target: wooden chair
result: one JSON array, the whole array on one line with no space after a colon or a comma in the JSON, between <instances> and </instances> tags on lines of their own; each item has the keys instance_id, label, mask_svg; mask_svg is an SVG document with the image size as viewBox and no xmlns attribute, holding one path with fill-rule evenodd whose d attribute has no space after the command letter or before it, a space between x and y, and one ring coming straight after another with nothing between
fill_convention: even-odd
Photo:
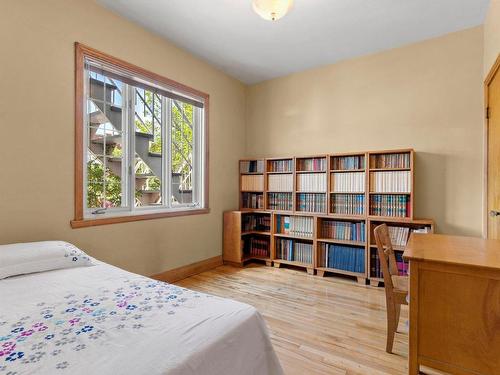
<instances>
[{"instance_id":1,"label":"wooden chair","mask_svg":"<svg viewBox=\"0 0 500 375\"><path fill-rule=\"evenodd\" d=\"M387 337L386 352L392 353L394 337L397 330L400 316L401 304L407 305L408 283L408 276L399 276L396 260L389 233L386 223L378 226L374 229L374 233L385 286L387 314Z\"/></svg>"}]
</instances>

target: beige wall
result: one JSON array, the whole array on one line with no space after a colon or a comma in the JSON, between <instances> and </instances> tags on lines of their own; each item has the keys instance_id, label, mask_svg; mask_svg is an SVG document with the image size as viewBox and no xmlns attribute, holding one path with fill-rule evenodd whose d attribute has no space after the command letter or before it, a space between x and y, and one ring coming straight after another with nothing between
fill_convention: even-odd
<instances>
[{"instance_id":1,"label":"beige wall","mask_svg":"<svg viewBox=\"0 0 500 375\"><path fill-rule=\"evenodd\" d=\"M246 156L268 156L295 155L413 147L417 151L416 166L416 216L435 218L439 232L473 235L482 235L482 115L483 33L482 26L416 44L299 73L255 85L247 90Z\"/></svg>"},{"instance_id":2,"label":"beige wall","mask_svg":"<svg viewBox=\"0 0 500 375\"><path fill-rule=\"evenodd\" d=\"M499 55L500 53L500 0L491 0L489 9L484 24L484 77L488 74L493 64Z\"/></svg>"},{"instance_id":3,"label":"beige wall","mask_svg":"<svg viewBox=\"0 0 500 375\"><path fill-rule=\"evenodd\" d=\"M244 146L245 102L245 89L244 85L152 34L104 9L90 0L2 0L2 9L9 10L0 12L0 43L2 50L0 57L0 126L2 131L0 138L0 243L54 239L61 239L73 242L100 259L142 274L152 274L222 254L222 210L237 207L237 159L242 156ZM68 225L73 216L74 90L74 45L75 40L210 94L210 214L190 217L172 218L73 230Z\"/></svg>"}]
</instances>

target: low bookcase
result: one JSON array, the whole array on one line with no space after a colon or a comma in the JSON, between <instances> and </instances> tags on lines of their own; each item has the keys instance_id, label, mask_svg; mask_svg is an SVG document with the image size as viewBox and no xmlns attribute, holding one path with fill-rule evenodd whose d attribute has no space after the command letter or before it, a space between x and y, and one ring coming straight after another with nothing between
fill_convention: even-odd
<instances>
[{"instance_id":1,"label":"low bookcase","mask_svg":"<svg viewBox=\"0 0 500 375\"><path fill-rule=\"evenodd\" d=\"M259 260L276 266L291 265L303 268L309 273L324 276L339 274L356 278L358 282L365 283L368 279L372 285L378 285L382 280L372 229L377 225L384 223L388 225L393 237L401 274L407 271L401 255L410 234L414 231L434 233L434 224L432 220L414 218L414 161L415 153L413 149L375 151L267 158L243 159L239 161L239 211L225 212L224 217L224 262L241 265L250 260ZM269 224L265 227L252 228L251 224L263 221Z\"/></svg>"},{"instance_id":2,"label":"low bookcase","mask_svg":"<svg viewBox=\"0 0 500 375\"><path fill-rule=\"evenodd\" d=\"M224 213L223 253L224 262L242 267L247 261L254 260L264 261L269 267L271 264L271 258L272 240L271 231L272 213L261 211L228 211Z\"/></svg>"}]
</instances>

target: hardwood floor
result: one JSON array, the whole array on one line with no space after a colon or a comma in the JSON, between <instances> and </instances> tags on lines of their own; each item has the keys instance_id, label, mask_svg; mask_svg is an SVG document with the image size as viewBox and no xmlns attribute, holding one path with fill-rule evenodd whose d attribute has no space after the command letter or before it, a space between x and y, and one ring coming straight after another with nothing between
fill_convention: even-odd
<instances>
[{"instance_id":1,"label":"hardwood floor","mask_svg":"<svg viewBox=\"0 0 500 375\"><path fill-rule=\"evenodd\" d=\"M243 268L222 266L178 282L180 286L244 302L254 306L261 312L268 324L273 344L287 375L341 375L364 374L368 375L391 374L407 374L408 333L397 333L394 344L394 354L385 353L386 337L386 324L385 297L383 288L358 285L355 281L333 277L321 278L309 275L303 271L254 265ZM409 314L405 306L401 313L400 331L407 331L404 324Z\"/></svg>"}]
</instances>

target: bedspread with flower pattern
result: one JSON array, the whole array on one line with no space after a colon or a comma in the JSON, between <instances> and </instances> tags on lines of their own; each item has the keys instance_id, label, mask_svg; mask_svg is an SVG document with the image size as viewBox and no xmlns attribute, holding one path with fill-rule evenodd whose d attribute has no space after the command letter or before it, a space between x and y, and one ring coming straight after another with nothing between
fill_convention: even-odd
<instances>
[{"instance_id":1,"label":"bedspread with flower pattern","mask_svg":"<svg viewBox=\"0 0 500 375\"><path fill-rule=\"evenodd\" d=\"M140 331L148 325L148 318L156 314L173 315L190 300L201 298L216 298L169 284L141 277L132 279L125 279L120 287L114 289L102 288L91 294L80 295L68 292L60 303L47 303L42 300L36 303L38 313L22 316L15 322L4 321L0 313L0 374L14 375L36 371L36 364L48 358L52 358L54 372L70 368L71 364L63 353L70 351L79 352L84 351L96 342L106 337L106 333L111 330L129 330Z\"/></svg>"}]
</instances>

